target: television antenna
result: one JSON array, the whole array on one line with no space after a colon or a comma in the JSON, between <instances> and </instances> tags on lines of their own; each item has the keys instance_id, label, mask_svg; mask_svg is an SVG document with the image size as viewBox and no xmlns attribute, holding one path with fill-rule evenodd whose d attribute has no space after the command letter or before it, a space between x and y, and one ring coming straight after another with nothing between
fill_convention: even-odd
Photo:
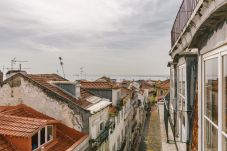
<instances>
[{"instance_id":1,"label":"television antenna","mask_svg":"<svg viewBox=\"0 0 227 151\"><path fill-rule=\"evenodd\" d=\"M60 65L62 69L63 77L65 78L64 66L63 59L62 57L59 57Z\"/></svg>"},{"instance_id":2,"label":"television antenna","mask_svg":"<svg viewBox=\"0 0 227 151\"><path fill-rule=\"evenodd\" d=\"M16 57L12 59L11 62L11 70L14 70L14 65L16 65L16 63L20 63L29 62L27 61L17 60ZM19 64L19 70L22 70L21 64ZM22 68L25 69L30 69L28 68ZM7 67L6 69L8 69Z\"/></svg>"},{"instance_id":3,"label":"television antenna","mask_svg":"<svg viewBox=\"0 0 227 151\"><path fill-rule=\"evenodd\" d=\"M81 81L83 78L84 67L80 67L80 73Z\"/></svg>"}]
</instances>

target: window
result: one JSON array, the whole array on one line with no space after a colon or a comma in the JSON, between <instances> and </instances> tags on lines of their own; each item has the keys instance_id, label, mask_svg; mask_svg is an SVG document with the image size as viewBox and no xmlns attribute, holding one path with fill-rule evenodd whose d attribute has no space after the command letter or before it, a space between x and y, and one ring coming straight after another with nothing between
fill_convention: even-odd
<instances>
[{"instance_id":1,"label":"window","mask_svg":"<svg viewBox=\"0 0 227 151\"><path fill-rule=\"evenodd\" d=\"M43 128L38 132L34 135L32 137L32 150L35 150L39 148L46 143L47 143L53 139L53 126L49 125Z\"/></svg>"},{"instance_id":2,"label":"window","mask_svg":"<svg viewBox=\"0 0 227 151\"><path fill-rule=\"evenodd\" d=\"M49 141L53 139L53 126L47 126L47 141Z\"/></svg>"},{"instance_id":3,"label":"window","mask_svg":"<svg viewBox=\"0 0 227 151\"><path fill-rule=\"evenodd\" d=\"M45 128L42 128L40 132L40 144L43 145L44 144L46 140L45 139Z\"/></svg>"},{"instance_id":4,"label":"window","mask_svg":"<svg viewBox=\"0 0 227 151\"><path fill-rule=\"evenodd\" d=\"M213 151L217 151L218 149L218 132L216 128L209 122L206 119L205 121L205 131L204 135L205 133L204 139L205 137L205 151L209 151L209 150Z\"/></svg>"},{"instance_id":5,"label":"window","mask_svg":"<svg viewBox=\"0 0 227 151\"><path fill-rule=\"evenodd\" d=\"M226 54L223 58L223 79L222 84L223 84L222 88L223 86L222 95L223 95L222 100L223 98L222 104L223 102L222 108L223 106L222 111L222 120L223 118L222 123L223 130L226 134L227 132L227 56Z\"/></svg>"},{"instance_id":6,"label":"window","mask_svg":"<svg viewBox=\"0 0 227 151\"><path fill-rule=\"evenodd\" d=\"M206 60L204 63L204 67L205 71L204 76L204 103L205 109L204 109L206 117L208 118L217 125L218 125L218 58L212 58L214 59Z\"/></svg>"},{"instance_id":7,"label":"window","mask_svg":"<svg viewBox=\"0 0 227 151\"><path fill-rule=\"evenodd\" d=\"M38 133L36 133L36 134L32 136L32 150L34 150L38 148Z\"/></svg>"},{"instance_id":8,"label":"window","mask_svg":"<svg viewBox=\"0 0 227 151\"><path fill-rule=\"evenodd\" d=\"M187 135L186 131L187 123L187 113L186 92L186 64L185 64L178 66L177 71L177 101L178 113L177 118L178 123L176 136L177 135L178 135L182 141L186 141L187 138L186 133Z\"/></svg>"},{"instance_id":9,"label":"window","mask_svg":"<svg viewBox=\"0 0 227 151\"><path fill-rule=\"evenodd\" d=\"M104 122L100 123L100 131L103 131L104 129Z\"/></svg>"},{"instance_id":10,"label":"window","mask_svg":"<svg viewBox=\"0 0 227 151\"><path fill-rule=\"evenodd\" d=\"M223 138L222 150L225 151L227 150L227 137L223 136L222 140Z\"/></svg>"},{"instance_id":11,"label":"window","mask_svg":"<svg viewBox=\"0 0 227 151\"><path fill-rule=\"evenodd\" d=\"M203 105L203 119L202 117L203 123L203 140L203 147L204 151L226 151L227 149L227 92L227 51L222 51L223 49L215 50L215 51L204 55L203 60L203 64L202 68L203 72L203 82L202 80L203 86L203 101L202 99Z\"/></svg>"},{"instance_id":12,"label":"window","mask_svg":"<svg viewBox=\"0 0 227 151\"><path fill-rule=\"evenodd\" d=\"M218 57L207 60L204 61L204 118L204 149L206 150L210 150L217 151L218 149L218 131L217 127L218 123L218 78Z\"/></svg>"}]
</instances>

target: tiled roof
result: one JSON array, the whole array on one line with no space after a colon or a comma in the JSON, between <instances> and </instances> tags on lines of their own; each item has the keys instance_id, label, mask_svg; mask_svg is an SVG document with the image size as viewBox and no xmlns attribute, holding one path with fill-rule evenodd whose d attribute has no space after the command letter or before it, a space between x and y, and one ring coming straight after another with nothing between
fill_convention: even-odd
<instances>
[{"instance_id":1,"label":"tiled roof","mask_svg":"<svg viewBox=\"0 0 227 151\"><path fill-rule=\"evenodd\" d=\"M92 94L92 93L88 91L83 88L80 89L80 94L82 98L85 98L94 96L94 94Z\"/></svg>"},{"instance_id":2,"label":"tiled roof","mask_svg":"<svg viewBox=\"0 0 227 151\"><path fill-rule=\"evenodd\" d=\"M141 84L141 88L144 89L151 89L152 88L152 84L151 86L150 84L146 82L142 82Z\"/></svg>"},{"instance_id":3,"label":"tiled roof","mask_svg":"<svg viewBox=\"0 0 227 151\"><path fill-rule=\"evenodd\" d=\"M43 127L43 126L49 124L54 123L57 121L39 119L25 117L21 117L4 114L0 113L0 134L3 135L14 136L23 137L27 137L31 136L37 131Z\"/></svg>"},{"instance_id":4,"label":"tiled roof","mask_svg":"<svg viewBox=\"0 0 227 151\"><path fill-rule=\"evenodd\" d=\"M109 109L109 113L112 114L118 113L116 112L119 110L115 109L117 108L111 105Z\"/></svg>"},{"instance_id":5,"label":"tiled roof","mask_svg":"<svg viewBox=\"0 0 227 151\"><path fill-rule=\"evenodd\" d=\"M108 77L104 76L96 80L98 82L111 82L111 79Z\"/></svg>"},{"instance_id":6,"label":"tiled roof","mask_svg":"<svg viewBox=\"0 0 227 151\"><path fill-rule=\"evenodd\" d=\"M53 144L55 145L50 145L52 146L48 148L47 151L64 151L68 149L76 144L80 144L83 140L87 138L87 135L85 135L82 133L78 132L73 129L69 128L62 124L58 124L57 127L56 136L57 134L57 138Z\"/></svg>"},{"instance_id":7,"label":"tiled roof","mask_svg":"<svg viewBox=\"0 0 227 151\"><path fill-rule=\"evenodd\" d=\"M53 84L52 84L49 82L56 81L69 81L56 74L27 74L17 73L4 81L4 83L6 83L12 79L17 76L21 76L34 84L44 90L45 93L50 94L52 95L50 96L54 96L62 100L66 100L71 102L80 107L85 109L86 107L91 105L91 103L85 100L86 101L78 99Z\"/></svg>"},{"instance_id":8,"label":"tiled roof","mask_svg":"<svg viewBox=\"0 0 227 151\"><path fill-rule=\"evenodd\" d=\"M9 142L6 140L4 136L0 135L0 151L16 151L15 147Z\"/></svg>"},{"instance_id":9,"label":"tiled roof","mask_svg":"<svg viewBox=\"0 0 227 151\"><path fill-rule=\"evenodd\" d=\"M90 105L91 105L91 103L86 101L77 99L71 95L70 95L59 88L58 87L51 84L48 82L55 81L69 81L55 74L38 74L40 75L34 74L30 74L27 76L41 85L47 88L53 92L59 95L60 96L65 98L71 101L84 108Z\"/></svg>"},{"instance_id":10,"label":"tiled roof","mask_svg":"<svg viewBox=\"0 0 227 151\"><path fill-rule=\"evenodd\" d=\"M97 82L99 81L91 82L83 82L85 81L81 82L81 86L86 89L118 89L119 87L115 84L108 82Z\"/></svg>"},{"instance_id":11,"label":"tiled roof","mask_svg":"<svg viewBox=\"0 0 227 151\"><path fill-rule=\"evenodd\" d=\"M166 80L157 85L157 87L161 89L165 89L168 90L170 85L170 80Z\"/></svg>"},{"instance_id":12,"label":"tiled roof","mask_svg":"<svg viewBox=\"0 0 227 151\"><path fill-rule=\"evenodd\" d=\"M54 119L36 111L29 107L25 105L21 104L22 105L12 106L14 107L6 106L0 106L0 113L1 115L5 115L5 117L17 117L14 128L10 128L11 132L6 134L6 135L13 136L21 136L23 135L16 135L19 134L29 132L37 127L41 125L44 126L46 121L55 121ZM87 138L87 135L84 134L66 126L61 123L57 122L59 123L55 123L57 132L56 135L56 140L55 140L46 146L45 145L45 150L48 151L63 151L68 149L73 145L78 144ZM10 146L11 142L7 142L4 137L4 136L0 135L0 151L2 151L1 149L8 145L9 149L10 150L3 150L6 151L14 151L12 144L10 148ZM1 117L0 120L0 133L1 135L2 127L2 123L4 123L5 119ZM10 127L14 123L9 121L9 125L7 122L7 126ZM16 126L17 123L20 126ZM18 119L23 119L19 121ZM26 136L25 134L23 137Z\"/></svg>"}]
</instances>

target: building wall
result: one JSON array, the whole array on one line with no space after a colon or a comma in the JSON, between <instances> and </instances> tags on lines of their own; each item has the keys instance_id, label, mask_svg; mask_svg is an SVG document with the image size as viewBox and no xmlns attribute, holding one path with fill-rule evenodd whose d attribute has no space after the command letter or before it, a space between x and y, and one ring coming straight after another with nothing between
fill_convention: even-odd
<instances>
[{"instance_id":1,"label":"building wall","mask_svg":"<svg viewBox=\"0 0 227 151\"><path fill-rule=\"evenodd\" d=\"M29 82L25 80L22 78L18 77L15 81L13 89L9 84L2 85L4 86L0 89L0 105L17 105L21 103L22 103L40 112L56 119L60 121L64 124L79 131L82 131L83 127L82 117L77 114L75 114L74 110L70 108L67 104L60 101L47 96L41 89L33 85Z\"/></svg>"},{"instance_id":2,"label":"building wall","mask_svg":"<svg viewBox=\"0 0 227 151\"><path fill-rule=\"evenodd\" d=\"M222 21L218 27L217 27L209 34L208 39L204 39L203 41L204 42L200 44L200 53L203 54L208 52L219 46L223 45L223 44L227 43L227 19L223 21Z\"/></svg>"},{"instance_id":3,"label":"building wall","mask_svg":"<svg viewBox=\"0 0 227 151\"><path fill-rule=\"evenodd\" d=\"M121 144L122 144L125 131L124 128L125 124L124 119L124 108L120 111L119 111L117 116L113 118L115 118L115 127L114 131L110 134L109 139L109 151L116 151L120 148L117 148L120 146L121 148ZM118 140L118 139L120 138L120 144ZM113 149L115 145L115 150L113 150ZM119 118L119 120L116 119ZM123 131L123 136L122 134Z\"/></svg>"},{"instance_id":4,"label":"building wall","mask_svg":"<svg viewBox=\"0 0 227 151\"><path fill-rule=\"evenodd\" d=\"M121 89L113 89L112 92L112 103L114 106L118 106L116 105L120 102L118 102L120 99L121 93Z\"/></svg>"},{"instance_id":5,"label":"building wall","mask_svg":"<svg viewBox=\"0 0 227 151\"><path fill-rule=\"evenodd\" d=\"M101 111L91 116L89 120L90 134L90 138L92 139L96 139L99 135L101 131L100 130L100 125L103 121L106 124L109 118L109 108L106 108Z\"/></svg>"},{"instance_id":6,"label":"building wall","mask_svg":"<svg viewBox=\"0 0 227 151\"><path fill-rule=\"evenodd\" d=\"M89 91L90 91L96 95L107 99L112 100L112 90L108 90L96 89L89 89Z\"/></svg>"}]
</instances>

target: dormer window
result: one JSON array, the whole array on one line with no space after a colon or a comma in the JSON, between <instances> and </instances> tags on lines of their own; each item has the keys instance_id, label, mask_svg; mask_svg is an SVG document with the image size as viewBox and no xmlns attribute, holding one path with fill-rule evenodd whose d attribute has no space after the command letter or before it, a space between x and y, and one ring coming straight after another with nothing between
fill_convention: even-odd
<instances>
[{"instance_id":1,"label":"dormer window","mask_svg":"<svg viewBox=\"0 0 227 151\"><path fill-rule=\"evenodd\" d=\"M53 140L53 126L51 125L47 125L49 126L46 126L39 131L35 134L32 137L32 150L35 151L37 149L38 149L52 140Z\"/></svg>"}]
</instances>

